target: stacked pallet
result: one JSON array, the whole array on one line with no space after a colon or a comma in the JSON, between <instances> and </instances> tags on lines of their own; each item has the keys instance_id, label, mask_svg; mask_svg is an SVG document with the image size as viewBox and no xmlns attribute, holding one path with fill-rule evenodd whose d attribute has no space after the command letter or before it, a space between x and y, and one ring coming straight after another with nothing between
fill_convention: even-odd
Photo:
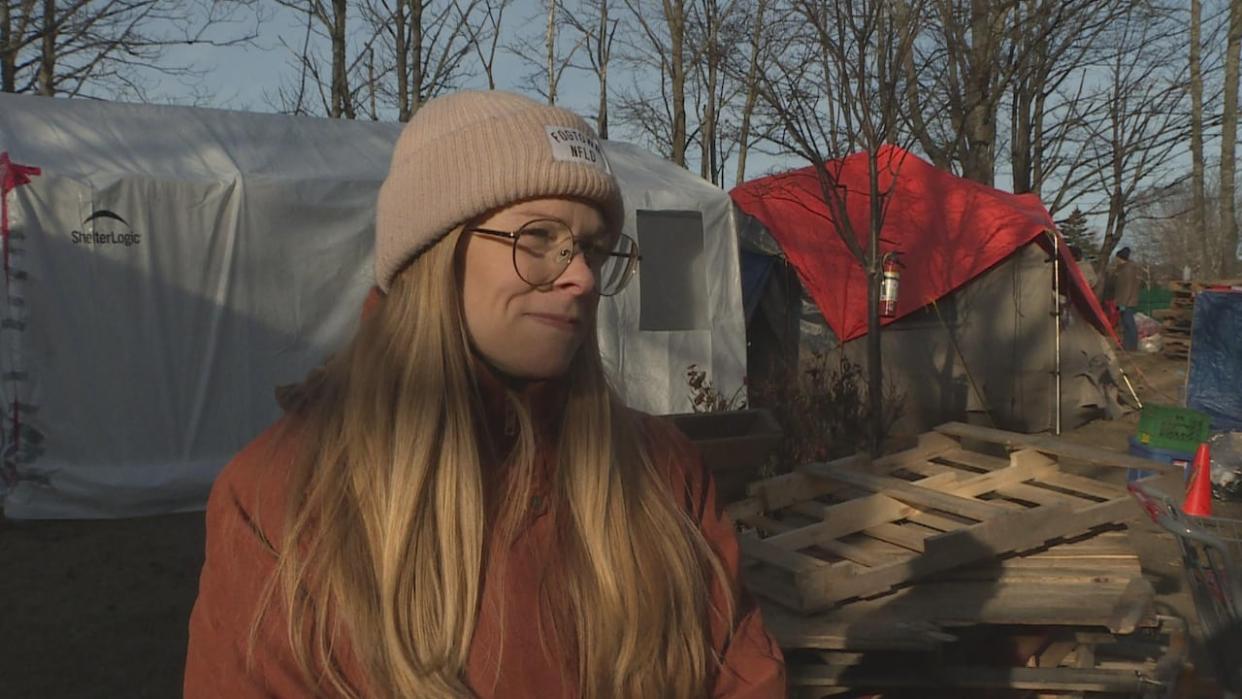
<instances>
[{"instance_id":1,"label":"stacked pallet","mask_svg":"<svg viewBox=\"0 0 1242 699\"><path fill-rule=\"evenodd\" d=\"M992 688L1036 690L1046 694L1104 692L1140 696L1143 687L1168 686L1182 665L1182 630L1174 620L1158 618L1152 611L1153 593L1120 524L1140 512L1123 488L1064 472L1057 459L1163 471L1161 465L1044 436L1023 435L952 423L921 437L914 448L871 461L860 457L800 467L793 473L751 484L750 497L728 508L745 529L741 537L746 583L762 600L767 622L789 658L791 685L802 696L822 697L849 690L955 690Z\"/></svg>"},{"instance_id":2,"label":"stacked pallet","mask_svg":"<svg viewBox=\"0 0 1242 699\"><path fill-rule=\"evenodd\" d=\"M1163 323L1163 353L1165 357L1175 359L1187 359L1189 354L1193 315L1194 297L1202 286L1195 282L1173 281L1168 283L1168 288L1173 293L1170 308L1153 310L1153 317Z\"/></svg>"},{"instance_id":3,"label":"stacked pallet","mask_svg":"<svg viewBox=\"0 0 1242 699\"><path fill-rule=\"evenodd\" d=\"M1242 279L1224 279L1212 281L1172 281L1167 284L1172 294L1171 307L1153 311L1153 317L1161 321L1164 327L1162 331L1164 350L1164 356L1175 359L1185 359L1189 356L1191 340L1194 309L1194 298L1203 290L1242 289Z\"/></svg>"}]
</instances>

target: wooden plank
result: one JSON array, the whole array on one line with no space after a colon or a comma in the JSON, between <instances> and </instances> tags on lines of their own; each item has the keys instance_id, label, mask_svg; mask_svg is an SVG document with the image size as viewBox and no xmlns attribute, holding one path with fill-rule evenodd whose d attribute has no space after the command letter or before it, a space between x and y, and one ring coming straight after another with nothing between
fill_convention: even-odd
<instances>
[{"instance_id":1,"label":"wooden plank","mask_svg":"<svg viewBox=\"0 0 1242 699\"><path fill-rule=\"evenodd\" d=\"M789 474L785 474L751 484L748 488L750 497L727 506L726 511L735 521L781 508L798 501L826 495L839 490L839 484L829 482L795 471ZM867 466L878 472L886 473L901 467L906 463L924 460L958 447L956 440L934 432L921 435L915 448L871 460L864 456L851 456L836 460L830 463L841 465Z\"/></svg>"},{"instance_id":2,"label":"wooden plank","mask_svg":"<svg viewBox=\"0 0 1242 699\"><path fill-rule=\"evenodd\" d=\"M725 510L734 521L776 510L800 500L817 497L831 493L835 489L832 485L795 471L777 476L750 484L747 489L751 497L729 504Z\"/></svg>"},{"instance_id":3,"label":"wooden plank","mask_svg":"<svg viewBox=\"0 0 1242 699\"><path fill-rule=\"evenodd\" d=\"M1061 640L1052 642L1037 655L1036 660L1036 666L1043 668L1058 667L1074 650L1078 641L1072 640Z\"/></svg>"},{"instance_id":4,"label":"wooden plank","mask_svg":"<svg viewBox=\"0 0 1242 699\"><path fill-rule=\"evenodd\" d=\"M935 624L921 621L872 623L865 621L838 622L830 619L809 620L789 613L777 606L765 605L763 609L764 625L777 641L779 646L786 649L850 650L857 651L880 650L933 650L946 643L954 641L956 637L943 631Z\"/></svg>"},{"instance_id":5,"label":"wooden plank","mask_svg":"<svg viewBox=\"0 0 1242 699\"><path fill-rule=\"evenodd\" d=\"M741 523L769 534L781 533L796 528L792 526L764 515L754 515L740 520Z\"/></svg>"},{"instance_id":6,"label":"wooden plank","mask_svg":"<svg viewBox=\"0 0 1242 699\"><path fill-rule=\"evenodd\" d=\"M983 548L994 553L1013 551L1023 551L1041 546L1046 542L1064 536L1088 531L1098 526L1131 518L1135 513L1135 504L1127 497L1092 505L1075 511L1065 504L1050 505L1023 512L1016 512L967 528L929 538L926 543L927 555L950 555L951 551L967 550Z\"/></svg>"},{"instance_id":7,"label":"wooden plank","mask_svg":"<svg viewBox=\"0 0 1242 699\"><path fill-rule=\"evenodd\" d=\"M745 587L752 593L789 606L794 606L801 601L801 594L787 573L771 567L759 566L751 566L743 569L742 573Z\"/></svg>"},{"instance_id":8,"label":"wooden plank","mask_svg":"<svg viewBox=\"0 0 1242 699\"><path fill-rule=\"evenodd\" d=\"M869 536L901 547L919 553L923 552L925 539L933 533L938 533L924 530L920 532L911 526L904 526L892 523L888 523L869 528L864 533Z\"/></svg>"},{"instance_id":9,"label":"wooden plank","mask_svg":"<svg viewBox=\"0 0 1242 699\"><path fill-rule=\"evenodd\" d=\"M989 471L1009 466L1010 462L1005 459L969 450L959 448L942 453L937 458L943 460Z\"/></svg>"},{"instance_id":10,"label":"wooden plank","mask_svg":"<svg viewBox=\"0 0 1242 699\"><path fill-rule=\"evenodd\" d=\"M861 546L837 540L821 541L817 546L835 555L847 560L855 562L867 567L872 567L885 564L891 560L891 556L872 552Z\"/></svg>"},{"instance_id":11,"label":"wooden plank","mask_svg":"<svg viewBox=\"0 0 1242 699\"><path fill-rule=\"evenodd\" d=\"M916 512L914 508L889 497L875 494L831 505L820 505L817 516L822 522L792 530L768 538L769 543L791 549L798 549L835 539L873 526L902 519ZM916 482L933 484L954 479L954 474L941 474Z\"/></svg>"},{"instance_id":12,"label":"wooden plank","mask_svg":"<svg viewBox=\"0 0 1242 699\"><path fill-rule=\"evenodd\" d=\"M1087 500L1033 485L1023 484L1002 487L998 492L1005 496L1036 503L1042 505L1068 504L1073 506L1090 504L1095 501Z\"/></svg>"},{"instance_id":13,"label":"wooden plank","mask_svg":"<svg viewBox=\"0 0 1242 699\"><path fill-rule=\"evenodd\" d=\"M789 683L791 687L816 686L846 686L855 688L976 689L1001 689L1069 692L1098 692L1138 697L1147 679L1132 669L1106 670L1083 668L1004 668L987 666L967 667L930 666L905 669L895 673L892 668L861 666L820 664L794 667L789 670Z\"/></svg>"},{"instance_id":14,"label":"wooden plank","mask_svg":"<svg viewBox=\"0 0 1242 699\"><path fill-rule=\"evenodd\" d=\"M1007 487L1020 484L1028 480L1041 479L1058 473L1056 462L1033 450L1021 450L1012 453L1008 466L986 473L947 483L936 481L928 483L919 482L919 485L955 495L972 497L993 492L1001 492ZM1004 506L1008 503L989 500L989 504ZM1091 502L1084 500L1084 504Z\"/></svg>"},{"instance_id":15,"label":"wooden plank","mask_svg":"<svg viewBox=\"0 0 1242 699\"><path fill-rule=\"evenodd\" d=\"M786 570L799 574L818 571L829 567L829 564L816 558L774 545L753 535L738 536L741 550L744 556L754 560L778 566Z\"/></svg>"},{"instance_id":16,"label":"wooden plank","mask_svg":"<svg viewBox=\"0 0 1242 699\"><path fill-rule=\"evenodd\" d=\"M915 511L911 506L884 495L873 495L830 506L825 509L824 522L803 527L770 537L765 540L774 545L796 550L853 533L865 528L901 519Z\"/></svg>"},{"instance_id":17,"label":"wooden plank","mask_svg":"<svg viewBox=\"0 0 1242 699\"><path fill-rule=\"evenodd\" d=\"M1095 465L1144 470L1164 473L1175 469L1170 465L1099 448L1076 444L1055 437L1023 434L954 422L950 422L934 428L937 432L956 437L1000 444L1012 448L1030 447L1045 453L1080 461Z\"/></svg>"},{"instance_id":18,"label":"wooden plank","mask_svg":"<svg viewBox=\"0 0 1242 699\"><path fill-rule=\"evenodd\" d=\"M877 594L905 582L1008 551L1022 551L1040 547L1046 542L1060 537L1087 531L1101 525L1132 517L1134 505L1127 498L1093 505L1076 511L1063 504L1012 512L966 528L929 537L925 541L923 554L847 576L824 571L797 576L796 585L800 593L800 608L806 611L818 610L852 598Z\"/></svg>"},{"instance_id":19,"label":"wooden plank","mask_svg":"<svg viewBox=\"0 0 1242 699\"><path fill-rule=\"evenodd\" d=\"M973 524L973 521L963 521L940 515L920 511L907 517L908 520L929 528L935 529L941 532L952 531Z\"/></svg>"},{"instance_id":20,"label":"wooden plank","mask_svg":"<svg viewBox=\"0 0 1242 699\"><path fill-rule=\"evenodd\" d=\"M1006 510L999 506L934 490L909 482L889 477L877 476L848 468L829 464L809 464L799 468L804 472L869 489L915 506L940 510L982 521L1004 514Z\"/></svg>"},{"instance_id":21,"label":"wooden plank","mask_svg":"<svg viewBox=\"0 0 1242 699\"><path fill-rule=\"evenodd\" d=\"M1141 577L1135 577L1127 587L1114 607L1108 626L1109 630L1118 634L1130 634L1150 615L1155 596L1154 588L1147 580Z\"/></svg>"},{"instance_id":22,"label":"wooden plank","mask_svg":"<svg viewBox=\"0 0 1242 699\"><path fill-rule=\"evenodd\" d=\"M1128 496L1127 491L1119 487L1088 478L1069 473L1059 472L1040 479L1042 482L1095 497L1107 500Z\"/></svg>"},{"instance_id":23,"label":"wooden plank","mask_svg":"<svg viewBox=\"0 0 1242 699\"><path fill-rule=\"evenodd\" d=\"M944 628L990 624L1005 625L1109 627L1115 621L1118 608L1128 606L1127 597L1135 578L1099 582L1088 579L1074 581L1052 580L1045 581L971 580L924 581L880 597L850 602L825 613L804 615L808 621L829 620L840 623L901 621L935 624ZM1145 625L1150 623L1154 607L1149 600L1137 618Z\"/></svg>"}]
</instances>

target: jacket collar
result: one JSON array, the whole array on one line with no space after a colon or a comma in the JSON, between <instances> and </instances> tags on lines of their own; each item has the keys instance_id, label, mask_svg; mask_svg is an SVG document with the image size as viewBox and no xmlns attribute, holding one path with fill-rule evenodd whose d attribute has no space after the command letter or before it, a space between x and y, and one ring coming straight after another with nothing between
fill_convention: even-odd
<instances>
[{"instance_id":1,"label":"jacket collar","mask_svg":"<svg viewBox=\"0 0 1242 699\"><path fill-rule=\"evenodd\" d=\"M519 425L515 404L524 407L530 415L536 438L541 450L554 443L558 435L567 397L567 387L564 379L538 380L521 380L504 374L476 354L473 361L480 401L480 438L493 448L493 455L496 461L502 461L516 444Z\"/></svg>"}]
</instances>

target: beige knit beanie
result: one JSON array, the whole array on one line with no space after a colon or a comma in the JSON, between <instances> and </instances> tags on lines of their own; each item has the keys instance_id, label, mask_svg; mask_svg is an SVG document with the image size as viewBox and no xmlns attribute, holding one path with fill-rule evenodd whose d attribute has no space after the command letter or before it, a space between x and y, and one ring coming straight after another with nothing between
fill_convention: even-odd
<instances>
[{"instance_id":1,"label":"beige knit beanie","mask_svg":"<svg viewBox=\"0 0 1242 699\"><path fill-rule=\"evenodd\" d=\"M377 286L386 293L394 276L416 256L464 222L495 209L529 199L558 196L582 198L598 205L610 225L620 227L624 215L620 189L594 131L580 116L562 108L546 105L516 94L497 91L463 91L434 99L423 105L398 136L388 175L380 189L376 212L375 271Z\"/></svg>"}]
</instances>

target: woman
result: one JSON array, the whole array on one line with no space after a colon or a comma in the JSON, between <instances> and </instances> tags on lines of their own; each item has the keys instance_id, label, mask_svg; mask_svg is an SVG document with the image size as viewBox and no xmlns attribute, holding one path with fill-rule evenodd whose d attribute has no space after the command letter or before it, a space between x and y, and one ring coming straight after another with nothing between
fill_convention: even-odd
<instances>
[{"instance_id":1,"label":"woman","mask_svg":"<svg viewBox=\"0 0 1242 699\"><path fill-rule=\"evenodd\" d=\"M635 270L638 249L620 233L623 216L619 187L589 126L570 112L502 92L463 92L427 102L401 134L376 207L376 287L353 342L297 390L284 418L239 454L216 480L207 510L207 557L191 622L185 686L186 697L783 697L783 661L753 605L739 589L737 541L714 501L713 485L686 439L664 423L624 408L605 381L594 326L598 298L621 290Z\"/></svg>"}]
</instances>

